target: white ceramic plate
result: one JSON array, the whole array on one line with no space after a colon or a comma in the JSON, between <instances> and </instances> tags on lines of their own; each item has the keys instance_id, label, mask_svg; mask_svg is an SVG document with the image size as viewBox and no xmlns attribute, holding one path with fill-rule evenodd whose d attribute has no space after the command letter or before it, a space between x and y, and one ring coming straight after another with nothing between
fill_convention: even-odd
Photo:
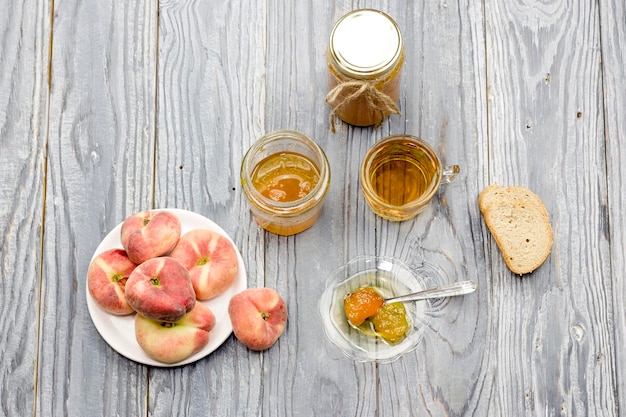
<instances>
[{"instance_id":1,"label":"white ceramic plate","mask_svg":"<svg viewBox=\"0 0 626 417\"><path fill-rule=\"evenodd\" d=\"M180 218L182 234L194 229L208 229L220 233L229 239L235 248L239 263L238 276L234 284L226 292L215 298L201 302L211 309L216 318L216 324L210 334L209 343L200 351L185 360L172 364L168 364L157 361L149 357L138 344L135 337L134 322L134 315L124 316L117 316L106 312L99 307L91 295L87 285L86 296L88 309L95 327L106 342L119 353L131 360L148 365L167 367L184 365L198 360L208 355L218 348L232 333L232 326L228 312L228 305L232 296L247 288L247 277L241 254L228 234L218 225L204 216L189 211L178 209L166 209L174 213ZM115 248L122 248L120 234L122 222L105 237L97 248L91 261L99 254L107 250Z\"/></svg>"}]
</instances>

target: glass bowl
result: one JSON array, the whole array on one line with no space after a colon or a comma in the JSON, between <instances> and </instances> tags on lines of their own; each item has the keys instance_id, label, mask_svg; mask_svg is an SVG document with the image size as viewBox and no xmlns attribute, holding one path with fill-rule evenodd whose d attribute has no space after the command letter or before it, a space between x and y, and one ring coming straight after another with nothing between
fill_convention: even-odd
<instances>
[{"instance_id":1,"label":"glass bowl","mask_svg":"<svg viewBox=\"0 0 626 417\"><path fill-rule=\"evenodd\" d=\"M404 303L410 328L406 335L400 342L389 344L381 338L363 333L350 325L344 313L343 302L346 295L363 286L373 286L386 298L415 292L425 289L425 283L401 261L390 257L363 256L356 258L333 272L327 280L325 289L319 301L318 306L325 333L329 340L347 356L359 362L371 362L386 363L394 361L419 346L430 320L431 304L429 300Z\"/></svg>"}]
</instances>

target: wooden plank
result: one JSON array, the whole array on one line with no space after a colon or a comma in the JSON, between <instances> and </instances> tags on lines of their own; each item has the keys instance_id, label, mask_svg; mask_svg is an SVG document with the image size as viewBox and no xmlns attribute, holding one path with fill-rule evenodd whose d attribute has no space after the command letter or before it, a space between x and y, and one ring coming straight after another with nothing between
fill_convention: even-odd
<instances>
[{"instance_id":1,"label":"wooden plank","mask_svg":"<svg viewBox=\"0 0 626 417\"><path fill-rule=\"evenodd\" d=\"M285 128L298 130L313 138L324 149L329 161L331 172L331 186L321 216L312 228L287 240L288 245L282 245L284 239L268 235L266 252L276 257L276 263L269 265L273 274L285 277L278 284L287 286L291 319L284 338L286 344L296 350L280 351L274 358L275 373L282 373L280 385L288 389L272 392L280 407L265 403L265 415L290 416L325 415L372 415L376 412L377 374L375 365L357 363L347 358L326 340L318 311L318 301L324 289L325 281L334 270L355 256L370 252L374 244L373 238L362 241L352 238L366 236L372 231L357 228L359 213L367 209L363 206L357 207L358 181L353 180L357 173L361 154L354 149L364 150L371 129L351 128L343 124L338 126L336 135L331 132L329 122L330 107L324 102L328 89L328 69L325 54L332 27L341 16L351 10L350 5L339 2L324 6L323 2L294 2L287 8L283 2L278 1L268 4L267 131Z\"/></svg>"},{"instance_id":2,"label":"wooden plank","mask_svg":"<svg viewBox=\"0 0 626 417\"><path fill-rule=\"evenodd\" d=\"M186 1L161 3L159 30L157 142L155 194L155 206L184 208L201 214L217 223L233 238L243 257L247 269L249 286L264 286L264 235L256 232L241 192L239 170L243 154L251 142L264 132L266 81L266 11L263 3ZM184 412L190 415L259 415L263 405L262 377L268 362L267 354L251 354L231 336L221 347L204 359L179 369L153 369L149 376L149 412L158 415L172 415Z\"/></svg>"},{"instance_id":3,"label":"wooden plank","mask_svg":"<svg viewBox=\"0 0 626 417\"><path fill-rule=\"evenodd\" d=\"M601 224L603 233L607 233L610 244L610 265L612 293L612 319L615 330L615 336L613 340L613 347L615 358L611 371L615 373L615 395L618 408L614 414L622 414L626 408L626 359L623 347L626 343L626 312L624 304L626 297L626 286L623 277L626 266L625 256L626 252L626 185L624 181L626 174L626 110L626 7L623 1L603 1L599 2L600 16L600 34L602 54L603 103L604 125L604 148L606 152L608 201L608 206L604 208L608 214L608 221ZM604 360L603 356L598 358Z\"/></svg>"},{"instance_id":4,"label":"wooden plank","mask_svg":"<svg viewBox=\"0 0 626 417\"><path fill-rule=\"evenodd\" d=\"M130 213L151 207L154 145L157 4L153 2L95 2L55 2L50 107L45 231L43 266L38 390L36 401L37 413L43 415L146 415L147 369L118 354L100 337L91 320L86 305L86 275L90 260L101 239Z\"/></svg>"},{"instance_id":5,"label":"wooden plank","mask_svg":"<svg viewBox=\"0 0 626 417\"><path fill-rule=\"evenodd\" d=\"M327 207L315 227L298 236L286 238L264 232L253 222L239 184L239 167L246 149L265 133L282 128L296 129L310 136L327 149L333 169L345 166L334 151L346 145L329 134L328 109L324 102L327 86L324 50L334 17L318 4L271 4L250 9L232 4L209 7L191 2L181 7L164 4L161 10L161 51L159 60L162 70L160 108L166 110L159 117L159 149L175 149L167 155L158 154L157 201L194 210L214 219L233 235L248 267L248 285L275 287L287 300L290 317L286 332L272 349L262 353L251 352L232 337L209 358L181 370L185 379L199 382L194 390L180 390L172 405L161 392L175 385L180 376L165 370L152 372L150 397L155 399L153 410L168 412L186 403L194 410L207 410L212 414L310 415L312 409L324 416L332 406L333 414L347 414L356 406L364 410L373 410L373 394L361 400L356 378L346 381L345 374L357 374L363 366L345 360L341 354L324 344L322 331L317 315L317 299L321 293L323 276L341 263L335 245L344 245L342 235L327 234L331 228L341 231L343 227L333 216L341 207ZM366 391L374 393L377 381L369 375ZM341 188L335 188L328 200L341 200ZM330 358L326 350L331 352L332 366L319 366ZM195 59L198 49L206 51L200 60ZM172 168L183 165L183 169L171 176ZM367 374L373 374L375 367L365 366ZM219 151L227 153L225 157L215 156ZM199 149L192 155L188 150Z\"/></svg>"},{"instance_id":6,"label":"wooden plank","mask_svg":"<svg viewBox=\"0 0 626 417\"><path fill-rule=\"evenodd\" d=\"M331 168L331 186L323 213L315 226L296 238L293 253L285 257L295 270L290 282L296 292L291 305L297 308L286 336L298 348L294 358L290 355L279 363L288 362L287 373L293 363L292 377L286 385L292 389L280 395L285 405L278 415L372 415L377 412L378 370L377 365L357 363L347 358L326 340L319 319L317 304L326 280L333 270L357 256L376 254L375 229L363 226L362 220L371 214L359 191L358 173L361 159L375 135L371 128L354 128L341 123L335 135L331 133L328 118L330 111L324 100L328 90L328 71L325 53L332 25L343 15L358 6L338 3L327 9L317 3L308 5L299 4L292 10L275 5L269 19L268 28L276 31L269 61L277 69L267 72L275 75L268 83L268 131L286 125L309 134L325 149ZM269 91L282 91L282 95L269 96ZM269 113L269 109L280 109Z\"/></svg>"},{"instance_id":7,"label":"wooden plank","mask_svg":"<svg viewBox=\"0 0 626 417\"><path fill-rule=\"evenodd\" d=\"M418 2L393 7L389 13L396 17L405 35L407 52L403 76L402 117L398 120L390 118L390 133L407 133L421 137L434 146L445 164L460 164L462 172L452 183L442 186L428 209L413 220L397 224L376 220L376 247L380 253L401 258L414 267L420 267L421 262L440 270L442 275L426 277L426 284L432 286L468 279L475 280L479 286L478 292L466 297L432 304L431 320L422 343L415 352L390 365L379 367L379 415L454 415L469 414L486 415L488 410L484 392L491 384L491 370L486 366L485 345L489 335L489 312L490 283L484 268L483 241L476 197L486 173L487 150L484 31L482 6L469 2L436 4Z\"/></svg>"},{"instance_id":8,"label":"wooden plank","mask_svg":"<svg viewBox=\"0 0 626 417\"><path fill-rule=\"evenodd\" d=\"M520 279L507 271L493 242L490 255L493 262L493 330L489 346L495 378L491 408L494 415L564 415L617 416L614 371L616 357L613 348L614 336L610 252L606 232L607 176L605 156L599 9L597 2L555 3L549 5L501 3L486 3L486 14L489 109L489 181L509 185L524 185L535 191L546 204L554 228L554 243L551 256L543 266L531 275Z\"/></svg>"},{"instance_id":9,"label":"wooden plank","mask_svg":"<svg viewBox=\"0 0 626 417\"><path fill-rule=\"evenodd\" d=\"M0 20L0 113L0 219L0 282L0 349L2 356L0 371L2 382L0 386L0 415L34 415L33 399L37 388L35 379L39 322L39 306L41 267L41 251L43 212L46 126L48 81L48 64L50 29L48 4L44 2L27 1L23 2L5 2Z\"/></svg>"}]
</instances>

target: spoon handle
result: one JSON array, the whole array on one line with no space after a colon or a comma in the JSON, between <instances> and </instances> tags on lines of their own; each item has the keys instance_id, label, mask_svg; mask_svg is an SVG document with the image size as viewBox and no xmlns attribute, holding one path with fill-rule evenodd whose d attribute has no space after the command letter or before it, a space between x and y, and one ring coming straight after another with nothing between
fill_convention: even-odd
<instances>
[{"instance_id":1,"label":"spoon handle","mask_svg":"<svg viewBox=\"0 0 626 417\"><path fill-rule=\"evenodd\" d=\"M433 298L438 298L456 296L470 293L476 290L476 283L468 280L469 281L462 281L439 287L432 288L409 294L397 297L386 299L385 304L393 302L399 302L414 301Z\"/></svg>"}]
</instances>

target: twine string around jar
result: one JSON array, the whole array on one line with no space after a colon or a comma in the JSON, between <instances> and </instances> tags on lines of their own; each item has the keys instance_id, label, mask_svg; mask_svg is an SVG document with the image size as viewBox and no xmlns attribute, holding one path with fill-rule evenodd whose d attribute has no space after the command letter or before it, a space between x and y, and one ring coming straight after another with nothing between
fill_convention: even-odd
<instances>
[{"instance_id":1,"label":"twine string around jar","mask_svg":"<svg viewBox=\"0 0 626 417\"><path fill-rule=\"evenodd\" d=\"M340 111L348 105L359 100L363 99L369 111L374 111L379 113L380 119L374 127L376 129L381 125L383 120L392 114L401 114L398 106L390 96L376 87L377 84L386 81L383 79L375 79L373 80L359 80L341 81L333 88L329 92L326 97L326 102L331 105L332 110L330 116L331 130L335 134L335 118Z\"/></svg>"}]
</instances>

